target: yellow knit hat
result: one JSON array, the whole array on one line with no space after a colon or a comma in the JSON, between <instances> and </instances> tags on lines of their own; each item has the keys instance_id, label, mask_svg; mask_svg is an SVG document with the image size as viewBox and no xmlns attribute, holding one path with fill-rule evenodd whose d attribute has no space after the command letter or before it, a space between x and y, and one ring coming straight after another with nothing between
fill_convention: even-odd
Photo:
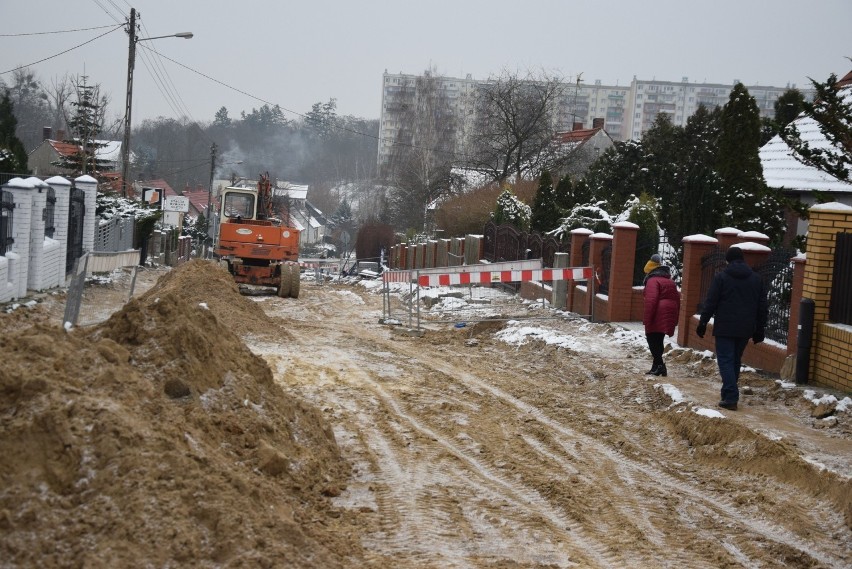
<instances>
[{"instance_id":1,"label":"yellow knit hat","mask_svg":"<svg viewBox=\"0 0 852 569\"><path fill-rule=\"evenodd\" d=\"M661 265L662 260L659 254L654 254L646 264L643 269L645 274L647 274Z\"/></svg>"}]
</instances>

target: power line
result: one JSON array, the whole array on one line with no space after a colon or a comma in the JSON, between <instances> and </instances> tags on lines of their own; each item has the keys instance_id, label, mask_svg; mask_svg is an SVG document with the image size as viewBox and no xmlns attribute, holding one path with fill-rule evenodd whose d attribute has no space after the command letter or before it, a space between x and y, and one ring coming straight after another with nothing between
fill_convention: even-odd
<instances>
[{"instance_id":1,"label":"power line","mask_svg":"<svg viewBox=\"0 0 852 569\"><path fill-rule=\"evenodd\" d=\"M34 65L47 61L79 48L120 29L124 25L122 24L110 30L87 41L68 49L50 56L34 62L19 66L9 70L0 72L1 75L13 72Z\"/></svg>"},{"instance_id":2,"label":"power line","mask_svg":"<svg viewBox=\"0 0 852 569\"><path fill-rule=\"evenodd\" d=\"M7 34L0 34L0 37L17 37L26 36L43 35L67 33L83 31L87 31L112 27L112 25L105 25L103 26L99 26L93 27L62 30L38 32L21 33Z\"/></svg>"}]
</instances>

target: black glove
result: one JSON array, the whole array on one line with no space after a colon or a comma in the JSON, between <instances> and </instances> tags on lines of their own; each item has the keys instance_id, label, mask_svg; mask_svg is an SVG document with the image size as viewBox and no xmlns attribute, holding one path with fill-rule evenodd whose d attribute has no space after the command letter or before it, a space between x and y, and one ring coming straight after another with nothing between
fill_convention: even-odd
<instances>
[{"instance_id":1,"label":"black glove","mask_svg":"<svg viewBox=\"0 0 852 569\"><path fill-rule=\"evenodd\" d=\"M754 344L757 344L763 342L765 338L765 335L763 331L758 331L753 334L752 339Z\"/></svg>"},{"instance_id":2,"label":"black glove","mask_svg":"<svg viewBox=\"0 0 852 569\"><path fill-rule=\"evenodd\" d=\"M703 338L706 332L706 323L699 323L696 328L696 334L701 338Z\"/></svg>"}]
</instances>

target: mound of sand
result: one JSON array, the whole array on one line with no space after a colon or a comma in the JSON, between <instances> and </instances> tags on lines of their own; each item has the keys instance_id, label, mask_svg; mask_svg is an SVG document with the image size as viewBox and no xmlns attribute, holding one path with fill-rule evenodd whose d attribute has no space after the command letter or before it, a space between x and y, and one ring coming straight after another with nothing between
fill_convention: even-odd
<instances>
[{"instance_id":1,"label":"mound of sand","mask_svg":"<svg viewBox=\"0 0 852 569\"><path fill-rule=\"evenodd\" d=\"M0 337L4 363L0 370L0 557L3 566L76 567L182 566L273 567L355 567L364 555L357 540L327 499L340 492L350 471L341 458L333 436L318 410L285 394L273 381L271 370L234 332L285 335L253 302L241 296L226 272L206 261L194 261L168 273L157 285L99 326L69 331L42 323Z\"/></svg>"}]
</instances>

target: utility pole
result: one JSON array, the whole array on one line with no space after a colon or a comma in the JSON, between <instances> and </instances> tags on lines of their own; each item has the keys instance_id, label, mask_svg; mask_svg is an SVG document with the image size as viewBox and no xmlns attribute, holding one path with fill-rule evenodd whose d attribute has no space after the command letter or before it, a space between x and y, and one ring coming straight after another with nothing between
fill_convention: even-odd
<instances>
[{"instance_id":1,"label":"utility pole","mask_svg":"<svg viewBox=\"0 0 852 569\"><path fill-rule=\"evenodd\" d=\"M211 242L212 238L210 231L210 223L212 215L211 209L212 203L212 197L216 159L216 151L217 147L215 143L211 143L211 158L210 181L208 189L208 199L207 208L205 216L205 233L207 234L208 242Z\"/></svg>"},{"instance_id":2,"label":"utility pole","mask_svg":"<svg viewBox=\"0 0 852 569\"><path fill-rule=\"evenodd\" d=\"M127 80L126 95L126 102L124 126L124 133L122 145L122 197L128 197L129 152L131 123L132 96L133 84L133 76L135 64L135 53L137 40L136 33L137 30L136 19L137 14L135 8L131 8L130 17L126 31L129 36L129 50Z\"/></svg>"},{"instance_id":3,"label":"utility pole","mask_svg":"<svg viewBox=\"0 0 852 569\"><path fill-rule=\"evenodd\" d=\"M136 44L140 41L147 41L164 38L175 37L190 39L194 36L192 32L186 32L146 38L137 38L137 18L138 14L135 9L131 8L130 16L126 30L129 36L129 47L125 113L124 124L124 133L122 147L122 197L128 197L127 182L129 166L132 100L133 80L135 65Z\"/></svg>"}]
</instances>

